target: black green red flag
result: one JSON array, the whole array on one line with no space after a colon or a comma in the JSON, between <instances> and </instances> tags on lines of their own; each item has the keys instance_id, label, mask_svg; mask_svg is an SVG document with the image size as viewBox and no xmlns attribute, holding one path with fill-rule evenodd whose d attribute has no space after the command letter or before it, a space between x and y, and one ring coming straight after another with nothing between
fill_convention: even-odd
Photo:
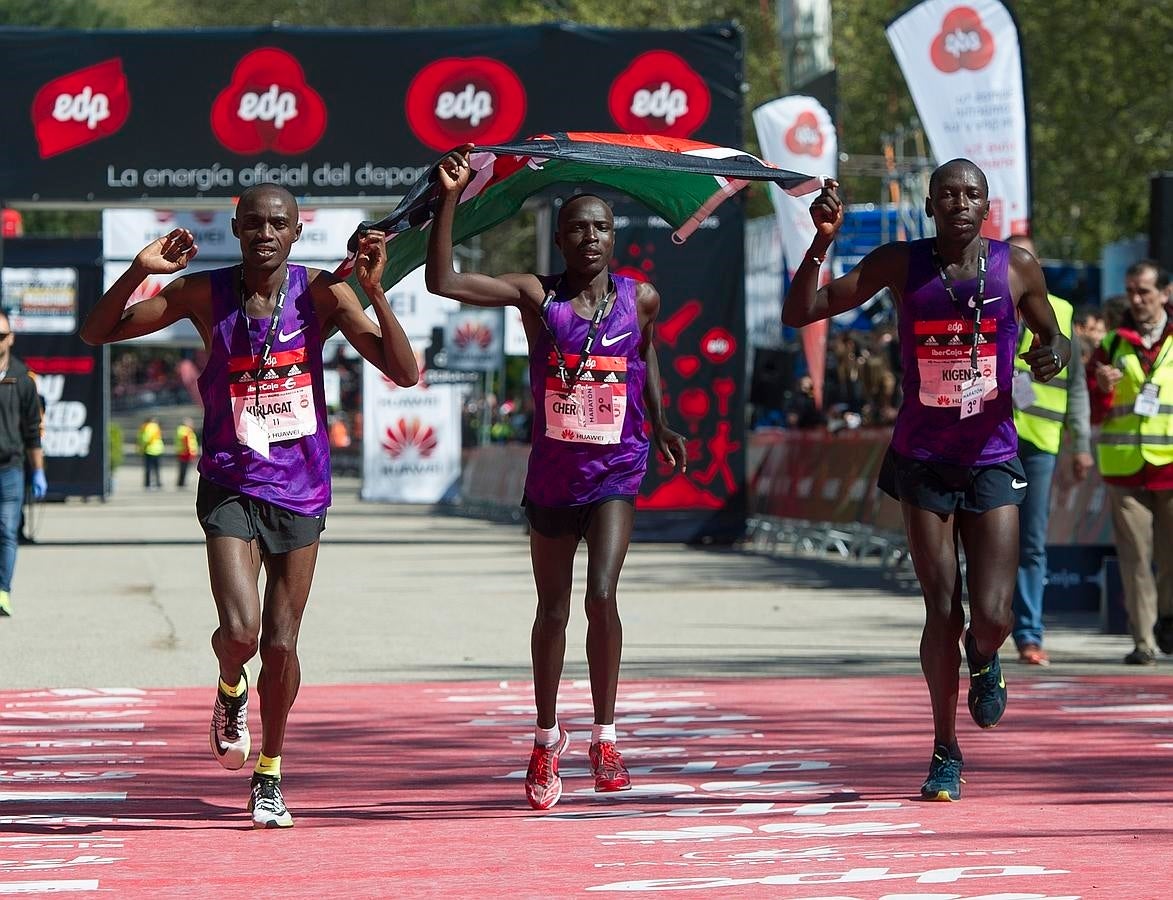
<instances>
[{"instance_id":1,"label":"black green red flag","mask_svg":"<svg viewBox=\"0 0 1173 900\"><path fill-rule=\"evenodd\" d=\"M648 135L567 132L541 136L516 143L473 147L468 157L473 174L457 205L452 240L457 244L489 229L517 213L529 197L553 185L587 183L613 188L644 204L676 229L672 239L683 243L720 204L754 181L774 182L789 193L799 195L819 189L818 178L778 168L742 150L688 140ZM388 234L388 260L383 280L387 288L424 263L426 254L426 226L431 222L439 195L438 161L397 208L381 221L361 223L357 233L377 229ZM353 238L348 256L335 271L341 277L348 277L353 269L355 242Z\"/></svg>"}]
</instances>

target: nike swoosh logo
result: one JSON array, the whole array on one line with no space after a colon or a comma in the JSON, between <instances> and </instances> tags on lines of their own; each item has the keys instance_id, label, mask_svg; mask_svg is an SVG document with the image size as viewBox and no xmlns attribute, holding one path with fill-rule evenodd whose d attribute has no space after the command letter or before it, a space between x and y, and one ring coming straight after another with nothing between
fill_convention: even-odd
<instances>
[{"instance_id":1,"label":"nike swoosh logo","mask_svg":"<svg viewBox=\"0 0 1173 900\"><path fill-rule=\"evenodd\" d=\"M287 333L281 330L278 335L278 340L281 342L287 342L292 340L304 331L307 326L302 326L302 327L294 331Z\"/></svg>"},{"instance_id":2,"label":"nike swoosh logo","mask_svg":"<svg viewBox=\"0 0 1173 900\"><path fill-rule=\"evenodd\" d=\"M1024 488L1028 486L1028 481L1020 481L1016 479L1013 479L1011 485L1013 489L1020 489Z\"/></svg>"},{"instance_id":3,"label":"nike swoosh logo","mask_svg":"<svg viewBox=\"0 0 1173 900\"><path fill-rule=\"evenodd\" d=\"M605 347L609 347L632 334L633 332L629 331L615 337L603 336L599 342Z\"/></svg>"}]
</instances>

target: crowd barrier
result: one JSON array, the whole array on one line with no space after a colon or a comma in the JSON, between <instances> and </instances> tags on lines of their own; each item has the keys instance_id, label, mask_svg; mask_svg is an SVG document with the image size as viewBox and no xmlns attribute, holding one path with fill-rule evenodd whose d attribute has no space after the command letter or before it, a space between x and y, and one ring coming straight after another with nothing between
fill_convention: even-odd
<instances>
[{"instance_id":1,"label":"crowd barrier","mask_svg":"<svg viewBox=\"0 0 1173 900\"><path fill-rule=\"evenodd\" d=\"M780 549L820 554L837 553L846 558L877 557L884 568L907 574L911 568L899 505L876 487L876 478L891 437L890 429L866 429L841 431L764 429L752 433L748 449L749 518L747 524L748 544L755 550L770 554ZM1065 450L1059 456L1052 485L1048 538L1048 572L1044 606L1048 613L1099 613L1103 631L1122 634L1126 629L1106 485L1094 470L1081 482L1074 478L1071 452Z\"/></svg>"},{"instance_id":2,"label":"crowd barrier","mask_svg":"<svg viewBox=\"0 0 1173 900\"><path fill-rule=\"evenodd\" d=\"M894 577L910 577L911 569L899 505L876 487L877 475L891 437L890 429L826 430L789 430L761 429L750 434L747 451L747 549L768 554L780 551L838 555L845 558L878 559L885 572ZM1103 630L1113 634L1126 631L1106 487L1094 470L1081 482L1075 481L1070 453L1064 450L1058 461L1052 488L1048 541L1048 581L1044 602L1049 613L1099 613ZM524 518L520 506L530 446L524 444L491 444L465 452L460 501L452 510L477 517L517 522Z\"/></svg>"}]
</instances>

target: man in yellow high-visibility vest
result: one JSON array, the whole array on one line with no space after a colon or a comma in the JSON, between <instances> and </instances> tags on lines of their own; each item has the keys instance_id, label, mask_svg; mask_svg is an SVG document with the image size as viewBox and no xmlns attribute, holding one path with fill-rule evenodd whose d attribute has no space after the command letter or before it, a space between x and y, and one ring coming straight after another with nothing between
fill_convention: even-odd
<instances>
[{"instance_id":1,"label":"man in yellow high-visibility vest","mask_svg":"<svg viewBox=\"0 0 1173 900\"><path fill-rule=\"evenodd\" d=\"M1141 260L1125 271L1125 286L1129 306L1120 327L1108 333L1092 358L1090 386L1093 422L1102 423L1096 451L1099 470L1108 486L1123 591L1134 648L1123 660L1128 665L1154 665L1157 647L1165 654L1173 654L1173 317L1170 306L1171 293L1168 273L1154 260ZM1152 569L1155 561L1158 572L1155 580Z\"/></svg>"},{"instance_id":2,"label":"man in yellow high-visibility vest","mask_svg":"<svg viewBox=\"0 0 1173 900\"><path fill-rule=\"evenodd\" d=\"M1043 646L1043 605L1047 571L1046 539L1048 530L1052 478L1066 428L1073 444L1073 474L1077 481L1085 478L1093 464L1090 448L1089 400L1081 354L1073 352L1067 369L1045 384L1033 378L1029 367L1020 355L1030 349L1036 338L1024 325L1020 325L1020 338L1013 386L1014 420L1019 440L1019 455L1028 483L1026 497L1019 509L1019 561L1013 605L1015 622L1012 634L1022 663L1047 667L1051 662ZM1072 305L1061 298L1047 294L1063 335L1072 337L1074 311ZM1024 235L1013 235L1008 241L1038 257L1032 239Z\"/></svg>"}]
</instances>

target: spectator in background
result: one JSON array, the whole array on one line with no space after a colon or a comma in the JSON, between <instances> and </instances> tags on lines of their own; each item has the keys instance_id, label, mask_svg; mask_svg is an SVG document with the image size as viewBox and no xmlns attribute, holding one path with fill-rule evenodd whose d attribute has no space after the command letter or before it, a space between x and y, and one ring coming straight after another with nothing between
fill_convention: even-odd
<instances>
[{"instance_id":1,"label":"spectator in background","mask_svg":"<svg viewBox=\"0 0 1173 900\"><path fill-rule=\"evenodd\" d=\"M1170 315L1169 276L1156 261L1142 260L1126 270L1125 283L1128 306L1118 327L1111 329L1094 355L1089 378L1092 421L1103 425L1097 442L1098 468L1108 487L1125 603L1135 648L1123 658L1126 665L1155 665L1157 647L1165 654L1173 653L1173 358L1173 326ZM1155 560L1158 575L1154 581L1152 568Z\"/></svg>"},{"instance_id":2,"label":"spectator in background","mask_svg":"<svg viewBox=\"0 0 1173 900\"><path fill-rule=\"evenodd\" d=\"M138 433L138 449L143 458L144 470L144 488L148 490L152 488L161 489L160 461L165 449L163 433L156 417L152 414L145 417Z\"/></svg>"},{"instance_id":3,"label":"spectator in background","mask_svg":"<svg viewBox=\"0 0 1173 900\"><path fill-rule=\"evenodd\" d=\"M10 593L16 558L21 511L25 494L25 469L26 459L31 469L31 485L34 498L41 499L48 493L41 442L42 409L35 382L26 365L11 353L14 340L7 314L0 312L0 617L12 616Z\"/></svg>"},{"instance_id":4,"label":"spectator in background","mask_svg":"<svg viewBox=\"0 0 1173 900\"><path fill-rule=\"evenodd\" d=\"M1082 365L1086 374L1092 355L1103 339L1107 330L1103 313L1099 308L1090 305L1086 305L1076 310L1073 325L1073 342L1077 342Z\"/></svg>"},{"instance_id":5,"label":"spectator in background","mask_svg":"<svg viewBox=\"0 0 1173 900\"><path fill-rule=\"evenodd\" d=\"M1073 444L1072 471L1075 481L1083 481L1092 466L1088 397L1084 368L1079 354L1073 352L1067 369L1046 383L1035 378L1023 357L1037 341L1034 334L1021 323L1013 383L1014 421L1018 434L1018 455L1029 485L1019 509L1019 560L1013 605L1014 617L1013 636L1022 664L1047 666L1051 663L1043 645L1043 602L1047 571L1046 545L1052 480L1065 427ZM1071 338L1075 313L1071 303L1048 293L1047 297L1062 333ZM1028 235L1013 235L1008 242L1037 257L1035 246Z\"/></svg>"},{"instance_id":6,"label":"spectator in background","mask_svg":"<svg viewBox=\"0 0 1173 900\"><path fill-rule=\"evenodd\" d=\"M827 423L826 417L816 404L814 396L814 384L810 374L805 374L799 379L797 392L790 394L787 401L785 422L788 428L806 428L821 427Z\"/></svg>"},{"instance_id":7,"label":"spectator in background","mask_svg":"<svg viewBox=\"0 0 1173 900\"><path fill-rule=\"evenodd\" d=\"M178 467L177 482L177 488L185 489L188 469L199 453L199 447L193 419L189 417L183 419L176 431L176 455Z\"/></svg>"},{"instance_id":8,"label":"spectator in background","mask_svg":"<svg viewBox=\"0 0 1173 900\"><path fill-rule=\"evenodd\" d=\"M1129 296L1121 294L1111 296L1103 302L1102 309L1105 331L1112 331L1120 327L1124 320L1129 309Z\"/></svg>"}]
</instances>

